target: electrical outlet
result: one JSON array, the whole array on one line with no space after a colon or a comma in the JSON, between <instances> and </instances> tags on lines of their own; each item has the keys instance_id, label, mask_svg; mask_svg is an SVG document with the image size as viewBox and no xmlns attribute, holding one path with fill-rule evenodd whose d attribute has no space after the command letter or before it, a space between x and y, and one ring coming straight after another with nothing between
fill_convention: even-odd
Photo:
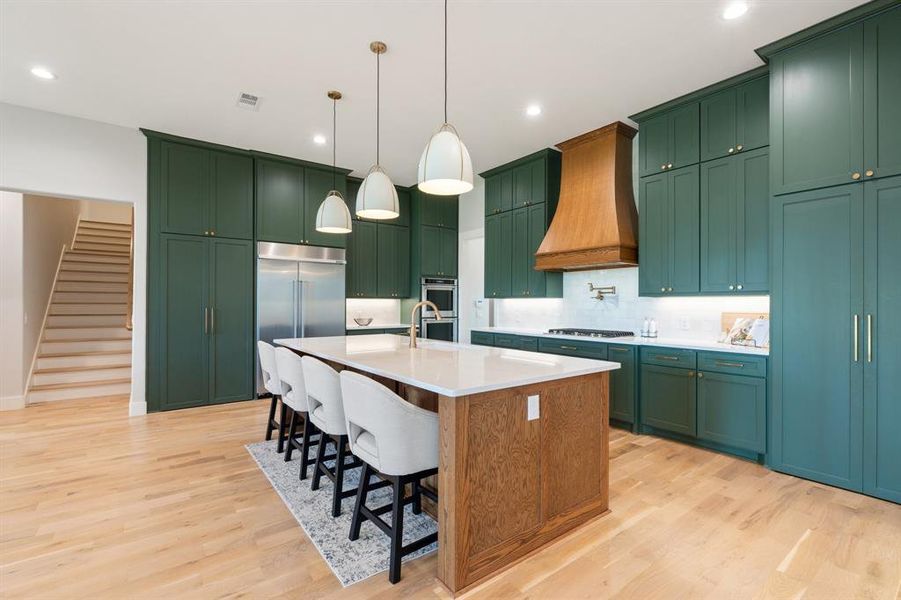
<instances>
[{"instance_id":1,"label":"electrical outlet","mask_svg":"<svg viewBox=\"0 0 901 600\"><path fill-rule=\"evenodd\" d=\"M540 416L540 399L539 395L529 395L527 398L527 419L530 421L538 419Z\"/></svg>"},{"instance_id":2,"label":"electrical outlet","mask_svg":"<svg viewBox=\"0 0 901 600\"><path fill-rule=\"evenodd\" d=\"M681 330L687 330L690 328L690 324L689 319L682 317L679 321L679 326Z\"/></svg>"}]
</instances>

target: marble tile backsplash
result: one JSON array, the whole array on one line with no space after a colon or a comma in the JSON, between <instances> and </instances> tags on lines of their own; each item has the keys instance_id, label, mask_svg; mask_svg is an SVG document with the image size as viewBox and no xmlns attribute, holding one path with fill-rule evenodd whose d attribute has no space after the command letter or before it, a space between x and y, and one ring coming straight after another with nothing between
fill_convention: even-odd
<instances>
[{"instance_id":1,"label":"marble tile backsplash","mask_svg":"<svg viewBox=\"0 0 901 600\"><path fill-rule=\"evenodd\" d=\"M401 322L400 317L400 300L386 299L346 299L346 324L351 327L356 325L353 320L356 317L370 317L374 319L370 326L375 326L381 324L397 324Z\"/></svg>"},{"instance_id":2,"label":"marble tile backsplash","mask_svg":"<svg viewBox=\"0 0 901 600\"><path fill-rule=\"evenodd\" d=\"M733 297L729 296L679 297L649 298L638 296L638 268L564 273L563 299L516 299L498 300L495 309L495 325L499 327L519 327L533 329L546 329L554 327L582 327L586 328L628 330L638 333L645 318L654 318L658 321L659 337L717 339L721 331L721 313L726 312L769 312L769 296ZM589 282L599 286L616 286L617 294L598 301L588 287Z\"/></svg>"}]
</instances>

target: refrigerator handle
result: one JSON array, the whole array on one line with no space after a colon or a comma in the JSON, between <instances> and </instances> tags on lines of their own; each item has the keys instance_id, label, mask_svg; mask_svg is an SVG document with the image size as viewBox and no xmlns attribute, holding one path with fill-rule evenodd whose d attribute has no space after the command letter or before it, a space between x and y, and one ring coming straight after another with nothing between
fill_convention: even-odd
<instances>
[{"instance_id":1,"label":"refrigerator handle","mask_svg":"<svg viewBox=\"0 0 901 600\"><path fill-rule=\"evenodd\" d=\"M300 337L305 337L305 314L303 281L298 279L295 283L296 296L299 300L295 306L295 320L299 318L300 332Z\"/></svg>"},{"instance_id":2,"label":"refrigerator handle","mask_svg":"<svg viewBox=\"0 0 901 600\"><path fill-rule=\"evenodd\" d=\"M292 325L293 337L296 338L298 337L297 332L297 313L298 303L296 281L292 281Z\"/></svg>"}]
</instances>

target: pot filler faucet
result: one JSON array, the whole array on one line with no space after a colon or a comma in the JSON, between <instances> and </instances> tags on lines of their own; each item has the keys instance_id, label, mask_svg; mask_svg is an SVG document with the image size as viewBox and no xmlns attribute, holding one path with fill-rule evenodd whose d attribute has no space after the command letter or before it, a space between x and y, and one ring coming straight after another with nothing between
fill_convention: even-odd
<instances>
[{"instance_id":1,"label":"pot filler faucet","mask_svg":"<svg viewBox=\"0 0 901 600\"><path fill-rule=\"evenodd\" d=\"M416 311L424 306L429 306L434 312L438 321L442 319L439 308L432 302L427 300L423 300L414 305L411 312L411 324L409 332L410 341L409 348L417 348L416 325Z\"/></svg>"}]
</instances>

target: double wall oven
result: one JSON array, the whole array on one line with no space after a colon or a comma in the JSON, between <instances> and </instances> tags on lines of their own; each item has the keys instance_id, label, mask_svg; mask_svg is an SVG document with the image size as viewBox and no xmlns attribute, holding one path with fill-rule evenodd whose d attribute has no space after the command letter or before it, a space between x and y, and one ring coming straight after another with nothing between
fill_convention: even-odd
<instances>
[{"instance_id":1,"label":"double wall oven","mask_svg":"<svg viewBox=\"0 0 901 600\"><path fill-rule=\"evenodd\" d=\"M430 301L438 307L441 315L440 321L432 309L427 306L422 308L420 323L420 334L422 338L450 341L458 341L458 291L456 279L440 278L421 278L421 299Z\"/></svg>"}]
</instances>

